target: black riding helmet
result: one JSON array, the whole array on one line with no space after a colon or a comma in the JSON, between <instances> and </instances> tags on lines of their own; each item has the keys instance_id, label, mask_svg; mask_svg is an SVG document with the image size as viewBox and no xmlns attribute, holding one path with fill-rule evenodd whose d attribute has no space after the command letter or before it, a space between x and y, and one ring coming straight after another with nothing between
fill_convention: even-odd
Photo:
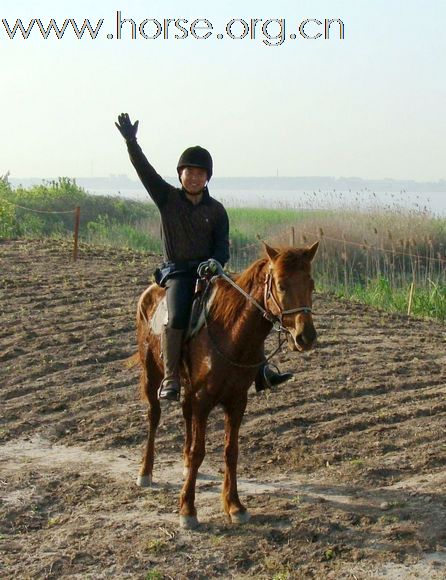
<instances>
[{"instance_id":1,"label":"black riding helmet","mask_svg":"<svg viewBox=\"0 0 446 580\"><path fill-rule=\"evenodd\" d=\"M196 167L205 169L207 171L208 181L211 179L213 171L213 162L210 153L205 149L197 145L186 149L181 155L177 165L178 176L180 177L181 169L185 167Z\"/></svg>"}]
</instances>

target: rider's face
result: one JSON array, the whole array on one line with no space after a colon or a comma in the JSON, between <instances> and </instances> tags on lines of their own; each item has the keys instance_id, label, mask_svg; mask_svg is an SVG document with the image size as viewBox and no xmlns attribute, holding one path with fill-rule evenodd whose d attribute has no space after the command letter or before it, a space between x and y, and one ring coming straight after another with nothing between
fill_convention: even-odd
<instances>
[{"instance_id":1,"label":"rider's face","mask_svg":"<svg viewBox=\"0 0 446 580\"><path fill-rule=\"evenodd\" d=\"M203 190L206 185L207 179L207 173L206 169L202 168L194 167L184 167L181 172L181 182L185 190L191 195L199 195Z\"/></svg>"}]
</instances>

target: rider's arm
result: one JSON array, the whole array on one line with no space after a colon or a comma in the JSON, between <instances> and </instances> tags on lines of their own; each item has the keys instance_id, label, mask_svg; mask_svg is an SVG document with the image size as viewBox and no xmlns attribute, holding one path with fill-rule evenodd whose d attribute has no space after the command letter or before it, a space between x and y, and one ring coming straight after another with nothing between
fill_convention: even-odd
<instances>
[{"instance_id":1,"label":"rider's arm","mask_svg":"<svg viewBox=\"0 0 446 580\"><path fill-rule=\"evenodd\" d=\"M175 188L163 179L156 171L146 158L136 139L127 140L127 146L131 162L135 168L138 175L142 183L157 206L159 207L163 205L167 199L169 192Z\"/></svg>"}]
</instances>

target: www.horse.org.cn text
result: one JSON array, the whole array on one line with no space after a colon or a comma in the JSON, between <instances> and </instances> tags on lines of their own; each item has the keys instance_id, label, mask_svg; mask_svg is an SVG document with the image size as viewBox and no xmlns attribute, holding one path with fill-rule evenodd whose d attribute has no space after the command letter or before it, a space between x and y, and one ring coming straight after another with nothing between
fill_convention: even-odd
<instances>
[{"instance_id":1,"label":"www.horse.org.cn text","mask_svg":"<svg viewBox=\"0 0 446 580\"><path fill-rule=\"evenodd\" d=\"M94 40L98 39L117 40L180 40L193 39L199 41L210 40L257 41L261 44L272 47L280 46L286 41L345 40L345 24L340 18L309 18L293 21L283 18L250 18L246 19L234 18L220 25L215 24L206 18L195 18L191 19L181 18L145 18L140 20L124 17L121 11L116 11L113 24L106 33L106 20L102 18L93 23L88 19L76 21L72 18L57 21L52 18L45 21L39 18L20 18L12 19L2 18L0 30L9 40L27 40L31 38L61 40L69 36L76 39Z\"/></svg>"}]
</instances>

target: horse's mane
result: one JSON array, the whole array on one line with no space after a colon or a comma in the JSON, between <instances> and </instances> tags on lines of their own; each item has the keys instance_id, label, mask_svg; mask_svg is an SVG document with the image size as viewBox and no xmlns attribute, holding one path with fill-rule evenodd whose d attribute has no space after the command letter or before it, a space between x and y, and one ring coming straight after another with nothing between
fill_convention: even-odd
<instances>
[{"instance_id":1,"label":"horse's mane","mask_svg":"<svg viewBox=\"0 0 446 580\"><path fill-rule=\"evenodd\" d=\"M247 301L244 296L222 279L217 282L217 294L213 302L212 309L212 316L217 319L224 321L225 325L232 326L241 316L247 305ZM241 273L232 277L235 282L247 293L252 294L254 287L263 284L262 272L268 260L267 258L261 258L253 263L245 270Z\"/></svg>"},{"instance_id":2,"label":"horse's mane","mask_svg":"<svg viewBox=\"0 0 446 580\"><path fill-rule=\"evenodd\" d=\"M243 315L246 311L247 301L245 297L226 282L222 280L217 282L218 291L212 306L212 315L217 319L222 321L226 326L233 326ZM293 271L305 269L310 269L310 260L306 259L307 248L298 248L286 247L278 249L278 255L274 262L274 269L279 277L284 276ZM263 271L269 259L265 257L256 261L240 274L233 277L233 280L247 293L252 294L254 288L264 283Z\"/></svg>"}]
</instances>

